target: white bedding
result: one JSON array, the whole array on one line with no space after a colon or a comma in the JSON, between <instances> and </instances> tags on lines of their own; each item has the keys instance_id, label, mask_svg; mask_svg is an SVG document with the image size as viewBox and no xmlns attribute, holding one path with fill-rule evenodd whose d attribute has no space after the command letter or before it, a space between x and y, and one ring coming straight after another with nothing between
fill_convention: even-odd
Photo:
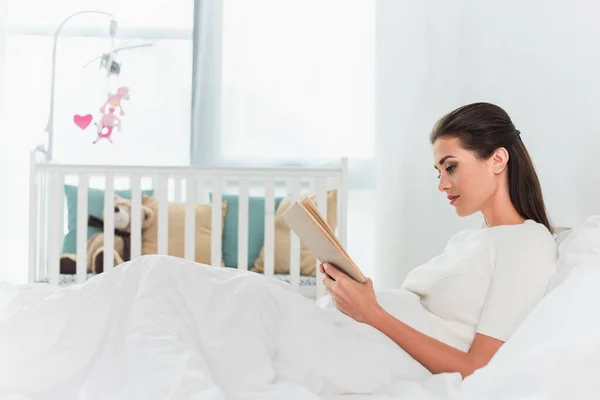
<instances>
[{"instance_id":1,"label":"white bedding","mask_svg":"<svg viewBox=\"0 0 600 400\"><path fill-rule=\"evenodd\" d=\"M329 306L322 310L312 301L292 292L287 283L255 274L190 264L182 260L155 256L140 259L94 278L86 284L62 288L40 285L21 287L0 284L0 399L212 399L257 400L288 399L451 400L539 400L596 398L600 390L600 322L597 309L600 302L600 257L593 253L579 259L562 283L542 301L486 367L477 371L463 382L458 374L431 375L385 336L368 326L356 323ZM416 298L403 290L381 293L377 295L385 308L425 333L429 328Z\"/></svg>"},{"instance_id":2,"label":"white bedding","mask_svg":"<svg viewBox=\"0 0 600 400\"><path fill-rule=\"evenodd\" d=\"M248 272L210 267L164 256L146 256L95 277L83 285L60 288L42 284L24 287L0 286L0 394L12 393L39 399L153 399L234 398L245 399L290 398L310 399L312 395L331 396L347 393L384 393L400 380L423 381L431 374L384 335L369 326L357 323L331 307L320 308L315 302L293 292L287 283ZM381 300L391 311L416 328L426 332L429 326L416 297L404 291L381 294Z\"/></svg>"}]
</instances>

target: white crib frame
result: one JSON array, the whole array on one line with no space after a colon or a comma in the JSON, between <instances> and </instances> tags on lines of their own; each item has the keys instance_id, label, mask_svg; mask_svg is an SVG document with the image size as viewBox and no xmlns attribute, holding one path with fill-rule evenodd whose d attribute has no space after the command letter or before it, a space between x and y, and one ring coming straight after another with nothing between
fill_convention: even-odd
<instances>
[{"instance_id":1,"label":"white crib frame","mask_svg":"<svg viewBox=\"0 0 600 400\"><path fill-rule=\"evenodd\" d=\"M314 168L299 167L287 168L210 168L190 167L78 165L48 162L33 150L31 154L30 187L29 265L29 283L39 282L45 279L51 284L59 284L59 262L64 232L64 185L66 176L78 176L77 243L76 283L84 283L87 279L86 265L87 255L87 199L90 177L105 177L104 215L105 233L104 272L113 268L114 223L114 177L129 178L132 195L132 207L131 260L141 254L141 215L140 211L142 194L141 179L151 178L159 205L158 228L158 254L168 254L168 184L170 179L175 184L175 201L186 201L185 248L185 259L194 260L194 249L195 219L190 217L194 213L195 205L204 199L204 187L208 181L212 182L212 219L211 266L221 266L222 216L221 205L223 183L237 181L239 209L238 240L238 269L247 270L248 208L251 182L256 181L262 182L265 200L265 223L264 244L265 256L264 275L274 277L274 253L275 189L277 184L285 184L289 195L295 200L301 199L303 187L311 193L316 193L319 210L326 218L327 208L327 190L338 189L337 234L342 244L346 247L348 202L347 187L347 159L343 157L337 165ZM290 258L290 283L293 289L310 298L321 297L325 292L317 267L316 285L300 286L300 242L297 236L291 231ZM183 200L181 189L182 185L190 189ZM189 192L196 196L187 196Z\"/></svg>"}]
</instances>

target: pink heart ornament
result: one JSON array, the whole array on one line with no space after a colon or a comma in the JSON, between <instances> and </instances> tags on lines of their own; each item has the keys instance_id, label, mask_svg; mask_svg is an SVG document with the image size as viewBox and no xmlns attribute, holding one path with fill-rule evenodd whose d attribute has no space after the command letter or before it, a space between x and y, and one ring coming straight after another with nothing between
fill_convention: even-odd
<instances>
[{"instance_id":1,"label":"pink heart ornament","mask_svg":"<svg viewBox=\"0 0 600 400\"><path fill-rule=\"evenodd\" d=\"M91 123L93 118L91 114L88 114L83 116L77 115L74 116L74 121L76 125L82 129L86 129L90 124Z\"/></svg>"}]
</instances>

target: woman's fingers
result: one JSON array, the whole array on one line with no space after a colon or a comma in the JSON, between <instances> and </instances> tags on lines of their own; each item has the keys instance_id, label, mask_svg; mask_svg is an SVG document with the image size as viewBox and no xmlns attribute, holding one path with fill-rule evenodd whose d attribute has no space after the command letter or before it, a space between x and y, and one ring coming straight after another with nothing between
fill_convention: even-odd
<instances>
[{"instance_id":1,"label":"woman's fingers","mask_svg":"<svg viewBox=\"0 0 600 400\"><path fill-rule=\"evenodd\" d=\"M330 294L333 294L333 290L336 283L336 281L335 281L328 276L330 275L325 274L322 280L322 281Z\"/></svg>"},{"instance_id":2,"label":"woman's fingers","mask_svg":"<svg viewBox=\"0 0 600 400\"><path fill-rule=\"evenodd\" d=\"M344 273L340 271L332 265L325 262L324 266L324 270L326 274L336 281L338 281L346 278L345 274Z\"/></svg>"}]
</instances>

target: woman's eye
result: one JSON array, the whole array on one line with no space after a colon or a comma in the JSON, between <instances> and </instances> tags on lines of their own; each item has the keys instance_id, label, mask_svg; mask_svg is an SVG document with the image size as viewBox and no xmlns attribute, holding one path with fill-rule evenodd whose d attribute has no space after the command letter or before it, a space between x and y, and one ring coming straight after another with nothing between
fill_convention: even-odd
<instances>
[{"instance_id":1,"label":"woman's eye","mask_svg":"<svg viewBox=\"0 0 600 400\"><path fill-rule=\"evenodd\" d=\"M447 172L451 174L455 169L457 167L453 165L450 166L449 165L446 169Z\"/></svg>"}]
</instances>

